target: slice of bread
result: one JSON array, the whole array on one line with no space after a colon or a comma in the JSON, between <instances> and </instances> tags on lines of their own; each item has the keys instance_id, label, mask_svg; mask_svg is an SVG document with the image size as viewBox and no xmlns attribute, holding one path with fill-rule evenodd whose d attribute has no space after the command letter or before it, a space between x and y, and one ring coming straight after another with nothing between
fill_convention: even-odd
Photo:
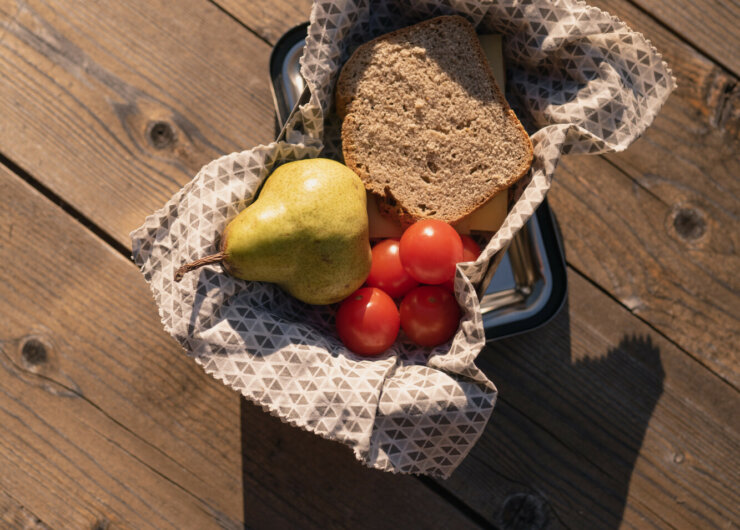
<instances>
[{"instance_id":1,"label":"slice of bread","mask_svg":"<svg viewBox=\"0 0 740 530\"><path fill-rule=\"evenodd\" d=\"M469 214L526 174L531 165L533 154L529 138L499 89L471 24L459 16L443 16L392 32L360 46L343 67L336 88L336 109L342 119L342 140L345 163L361 177L367 189L383 198L382 209L393 214L405 225L423 218L437 218L452 224Z\"/></svg>"}]
</instances>

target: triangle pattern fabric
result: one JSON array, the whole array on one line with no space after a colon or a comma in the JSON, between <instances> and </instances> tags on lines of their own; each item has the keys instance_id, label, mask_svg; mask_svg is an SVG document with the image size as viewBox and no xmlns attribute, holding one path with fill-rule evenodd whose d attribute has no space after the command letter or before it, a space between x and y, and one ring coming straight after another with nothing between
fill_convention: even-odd
<instances>
[{"instance_id":1,"label":"triangle pattern fabric","mask_svg":"<svg viewBox=\"0 0 740 530\"><path fill-rule=\"evenodd\" d=\"M467 455L485 428L497 398L496 387L474 363L485 342L478 300L473 285L481 279L490 261L505 248L543 200L561 155L567 153L597 153L623 150L644 132L676 84L670 70L649 42L617 19L578 0L501 0L496 2L465 0L317 0L313 4L301 69L311 94L289 126L287 140L224 156L203 167L197 176L131 234L134 259L152 290L164 327L205 371L286 422L349 446L364 465L388 471L448 477ZM181 264L215 252L225 225L252 201L262 181L281 163L323 155L341 160L340 123L333 111L333 89L340 67L358 45L383 33L443 14L458 14L470 20L481 33L503 33L508 85L507 98L532 137L535 158L530 173L513 188L511 209L499 231L489 240L477 261L457 268L455 290L464 315L453 341L428 351L405 341L403 335L385 355L369 361L348 352L334 334L334 307L307 306L295 300L273 285L239 280L227 275L219 265L206 266L175 284L173 274Z\"/></svg>"}]
</instances>

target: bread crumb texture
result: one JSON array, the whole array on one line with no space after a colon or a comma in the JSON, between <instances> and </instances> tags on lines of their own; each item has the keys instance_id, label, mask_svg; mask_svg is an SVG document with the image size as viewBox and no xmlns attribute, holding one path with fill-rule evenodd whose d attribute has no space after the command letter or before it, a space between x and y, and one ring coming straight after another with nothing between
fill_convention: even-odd
<instances>
[{"instance_id":1,"label":"bread crumb texture","mask_svg":"<svg viewBox=\"0 0 740 530\"><path fill-rule=\"evenodd\" d=\"M431 217L454 222L482 205L497 192L506 188L527 172L532 162L532 146L528 137L496 86L472 26L461 17L440 17L389 34L361 46L343 68L337 87L337 105L343 115L342 137L345 162L361 176L367 188L384 198L389 207L405 222Z\"/></svg>"}]
</instances>

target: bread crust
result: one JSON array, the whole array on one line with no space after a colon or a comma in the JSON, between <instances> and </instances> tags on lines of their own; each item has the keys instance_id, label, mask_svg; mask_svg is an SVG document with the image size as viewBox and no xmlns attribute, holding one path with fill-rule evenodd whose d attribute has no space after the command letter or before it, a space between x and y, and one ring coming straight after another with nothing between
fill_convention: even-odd
<instances>
[{"instance_id":1,"label":"bread crust","mask_svg":"<svg viewBox=\"0 0 740 530\"><path fill-rule=\"evenodd\" d=\"M455 15L447 15L430 19L380 36L361 45L346 62L340 73L335 90L335 104L337 113L342 120L341 137L345 164L358 174L368 190L379 196L383 201L378 205L381 212L399 220L404 227L422 218L437 217L433 214L421 216L413 213L394 197L389 187L378 189L377 181L371 176L366 167L358 157L351 131L355 131L358 121L351 108L353 98L347 77L359 59L367 49L377 43L401 37L413 31L442 22L455 22L470 38L474 58L486 74L497 100L510 123L517 128L526 151L526 159L519 167L517 172L502 183L491 186L486 194L474 197L466 209L459 211L456 219L442 219L447 222L453 223L468 215L487 202L497 193L509 187L527 174L533 161L533 147L530 139L524 128L509 105L495 80L493 72L477 37L474 27L465 18Z\"/></svg>"}]
</instances>

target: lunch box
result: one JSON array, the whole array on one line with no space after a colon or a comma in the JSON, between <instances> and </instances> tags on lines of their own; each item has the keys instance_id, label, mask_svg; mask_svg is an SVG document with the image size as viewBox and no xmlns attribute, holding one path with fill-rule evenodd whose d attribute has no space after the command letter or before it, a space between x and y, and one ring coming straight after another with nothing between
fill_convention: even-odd
<instances>
[{"instance_id":1,"label":"lunch box","mask_svg":"<svg viewBox=\"0 0 740 530\"><path fill-rule=\"evenodd\" d=\"M553 318L565 302L567 290L567 278L562 241L555 218L545 199L525 227L517 233L506 252L498 259L494 259L479 287L480 304L487 342L536 329ZM308 101L309 92L300 73L300 62L308 26L307 22L288 30L277 42L272 51L269 65L271 81L278 126L282 127L297 108ZM277 139L283 139L285 130L281 130Z\"/></svg>"}]
</instances>

